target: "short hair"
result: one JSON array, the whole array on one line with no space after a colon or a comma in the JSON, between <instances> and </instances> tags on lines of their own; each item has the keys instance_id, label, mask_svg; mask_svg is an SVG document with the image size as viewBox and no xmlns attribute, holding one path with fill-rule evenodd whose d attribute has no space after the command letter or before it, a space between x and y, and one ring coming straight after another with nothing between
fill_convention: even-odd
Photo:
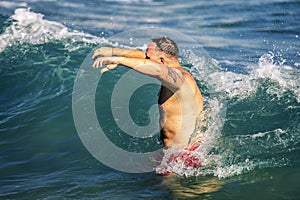
<instances>
[{"instance_id":1,"label":"short hair","mask_svg":"<svg viewBox=\"0 0 300 200\"><path fill-rule=\"evenodd\" d=\"M174 57L178 58L178 49L177 45L174 41L167 37L163 37L159 38L151 39L153 40L151 41L155 43L157 48L165 53Z\"/></svg>"}]
</instances>

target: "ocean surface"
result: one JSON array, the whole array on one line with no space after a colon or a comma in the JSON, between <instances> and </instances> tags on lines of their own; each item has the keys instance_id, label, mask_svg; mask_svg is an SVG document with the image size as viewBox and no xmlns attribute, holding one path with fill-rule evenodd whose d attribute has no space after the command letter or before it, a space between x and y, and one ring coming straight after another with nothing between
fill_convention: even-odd
<instances>
[{"instance_id":1,"label":"ocean surface","mask_svg":"<svg viewBox=\"0 0 300 200\"><path fill-rule=\"evenodd\" d=\"M300 6L299 0L223 0L200 1L158 0L65 0L16 0L10 1L0 0L0 184L0 199L296 199L300 199ZM171 36L178 43L181 51L180 62L194 76L204 96L207 125L203 143L196 153L202 163L200 167L186 169L179 164L167 167L180 175L165 177L157 176L157 172L163 173L166 169L158 168L146 173L130 173L110 167L96 159L85 145L74 119L74 94L78 94L74 85L84 67L89 67L91 52L101 46L126 46L143 49L152 36L160 36ZM114 88L118 81L129 70L119 66L116 70L103 74L99 83L95 82L97 90L93 99L97 118L107 137L120 148L133 152L150 152L160 148L157 134L142 138L130 136L120 129L112 112L115 108L111 102ZM156 103L159 86L155 84L146 84L135 91L130 98L129 104L130 118L140 128L150 123L149 112ZM113 157L114 152L104 150L98 152L100 156ZM100 71L90 68L92 74L100 77ZM123 92L128 86L124 83Z\"/></svg>"}]
</instances>

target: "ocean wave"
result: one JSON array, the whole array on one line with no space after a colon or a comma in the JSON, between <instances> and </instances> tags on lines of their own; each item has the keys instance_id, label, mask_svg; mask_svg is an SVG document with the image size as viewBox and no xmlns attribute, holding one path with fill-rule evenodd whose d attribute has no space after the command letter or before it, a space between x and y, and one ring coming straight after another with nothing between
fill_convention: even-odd
<instances>
[{"instance_id":1,"label":"ocean wave","mask_svg":"<svg viewBox=\"0 0 300 200\"><path fill-rule=\"evenodd\" d=\"M300 103L300 87L299 89L300 82L299 78L300 73L299 70L290 66L285 64L286 60L282 55L277 55L271 51L260 57L256 65L248 66L249 71L248 74L243 74L230 71L222 71L211 68L214 70L206 69L212 66L219 65L219 61L213 60L204 67L203 64L199 64L197 59L192 59L193 66L190 70L194 77L206 85L209 89L208 93L213 94L219 98L224 98L224 100L243 100L253 95L261 85L264 82L271 81L274 85L269 84L268 92L271 94L275 94L279 98L287 91L291 91Z\"/></svg>"},{"instance_id":2,"label":"ocean wave","mask_svg":"<svg viewBox=\"0 0 300 200\"><path fill-rule=\"evenodd\" d=\"M204 165L198 169L192 169L186 170L179 164L168 167L179 174L187 176L212 174L219 177L227 177L245 173L263 165L267 167L285 165L288 161L279 157L269 160L263 156L270 156L278 146L292 150L295 146L296 135L299 128L291 128L297 120L291 122L290 127L275 127L279 124L269 127L266 121L261 130L254 129L252 133L241 133L246 129L250 129L251 123L245 119L240 111L239 120L245 120L240 132L230 132L228 138L224 130L224 123L228 122L232 127L237 126L230 117L235 110L230 108L239 102L243 105L249 119L253 119L255 114L260 115L271 116L289 109L296 113L300 103L299 76L299 70L289 66L283 56L271 51L260 56L257 62L246 67L250 70L243 74L228 70L223 70L217 60L207 57L200 57L198 53L185 55L185 59L192 67L188 69L199 83L199 87L204 89L206 108L209 113L209 126L201 146L196 153ZM69 52L73 58L78 54L78 49L86 44L107 44L112 45L110 40L74 30L71 30L62 24L44 19L42 14L33 12L25 8L15 9L15 14L10 17L13 21L0 36L0 51L4 57L11 47L19 47L27 43L30 47L21 53L22 49L16 50L21 54L16 56L12 62L17 62L23 55L28 64L12 63L9 70L9 74L2 73L7 76L5 84L10 85L9 78L13 77L16 81L22 76L23 83L18 82L19 91L14 90L14 96L7 96L7 104L2 107L5 112L0 113L0 124L7 130L5 124L17 116L26 115L36 109L41 103L53 99L71 91L72 83L76 73ZM277 104L267 107L261 104L266 102L256 105L262 107L258 112L246 103L249 98L254 98L254 102L259 102L259 96L254 96L262 87L267 92L262 94L268 96L267 100L278 101L282 105L278 109ZM239 145L246 143L252 149L260 148L263 154L258 161L252 157L258 153L243 151ZM225 61L231 66L237 63L230 61ZM9 86L5 91L11 91L13 87ZM239 160L235 159L235 153L240 156ZM19 96L17 100L12 100L15 96ZM17 128L23 124L16 126L7 128ZM170 150L170 154L179 152ZM145 49L145 45L137 47ZM119 47L123 44L115 44ZM32 61L31 57L36 57ZM296 102L291 101L296 98ZM82 62L78 61L77 65Z\"/></svg>"},{"instance_id":3,"label":"ocean wave","mask_svg":"<svg viewBox=\"0 0 300 200\"><path fill-rule=\"evenodd\" d=\"M18 8L9 19L10 23L0 36L0 49L2 65L0 69L1 73L2 86L1 86L3 93L1 97L2 103L0 117L1 130L5 130L18 127L6 127L9 122L18 118L22 118L29 113L35 111L43 103L66 94L71 89L73 80L76 73L76 68L72 65L79 55L83 54L93 46L109 42L105 39L75 30L71 30L62 24L44 19L44 15L30 11L30 8ZM15 6L15 4L10 4L6 2L0 2L8 6ZM29 119L24 118L22 123L26 123ZM11 79L16 80L11 83Z\"/></svg>"},{"instance_id":4,"label":"ocean wave","mask_svg":"<svg viewBox=\"0 0 300 200\"><path fill-rule=\"evenodd\" d=\"M19 8L15 10L15 14L11 16L13 23L8 27L5 30L0 36L0 53L8 47L19 44L43 44L52 41L68 40L70 41L65 43L69 51L74 51L78 49L78 45L74 46L70 45L77 42L92 44L96 44L105 43L108 41L104 38L101 38L82 32L75 30L71 30L62 24L44 19L42 14L33 12L28 8Z\"/></svg>"}]
</instances>

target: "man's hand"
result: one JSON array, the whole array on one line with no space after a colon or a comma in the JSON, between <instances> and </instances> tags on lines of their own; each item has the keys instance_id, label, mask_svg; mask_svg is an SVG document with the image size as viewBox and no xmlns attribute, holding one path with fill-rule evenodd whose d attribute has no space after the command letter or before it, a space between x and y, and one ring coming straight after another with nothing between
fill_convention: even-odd
<instances>
[{"instance_id":1,"label":"man's hand","mask_svg":"<svg viewBox=\"0 0 300 200\"><path fill-rule=\"evenodd\" d=\"M103 73L107 71L115 69L118 65L119 64L118 62L120 58L121 57L103 57L101 58L97 58L94 63L93 66L95 69L104 66L102 65L106 65L107 66L99 71L102 73Z\"/></svg>"},{"instance_id":2,"label":"man's hand","mask_svg":"<svg viewBox=\"0 0 300 200\"><path fill-rule=\"evenodd\" d=\"M98 56L107 57L111 57L113 54L113 48L109 47L102 47L98 48L98 49L94 51L94 53L92 57L93 60L97 58Z\"/></svg>"}]
</instances>

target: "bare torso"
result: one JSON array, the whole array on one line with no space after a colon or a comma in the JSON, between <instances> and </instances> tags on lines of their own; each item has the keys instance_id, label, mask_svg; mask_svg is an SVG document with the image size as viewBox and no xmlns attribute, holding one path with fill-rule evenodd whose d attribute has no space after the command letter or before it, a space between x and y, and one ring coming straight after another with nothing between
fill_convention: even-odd
<instances>
[{"instance_id":1,"label":"bare torso","mask_svg":"<svg viewBox=\"0 0 300 200\"><path fill-rule=\"evenodd\" d=\"M158 102L160 106L160 117L161 135L161 139L165 146L170 147L172 146L187 147L190 138L195 129L196 121L200 113L203 109L203 101L202 96L198 87L195 81L191 75L187 72L185 70L181 69L184 76L185 80L182 86L177 90L173 92L165 86L162 86L161 89Z\"/></svg>"}]
</instances>

